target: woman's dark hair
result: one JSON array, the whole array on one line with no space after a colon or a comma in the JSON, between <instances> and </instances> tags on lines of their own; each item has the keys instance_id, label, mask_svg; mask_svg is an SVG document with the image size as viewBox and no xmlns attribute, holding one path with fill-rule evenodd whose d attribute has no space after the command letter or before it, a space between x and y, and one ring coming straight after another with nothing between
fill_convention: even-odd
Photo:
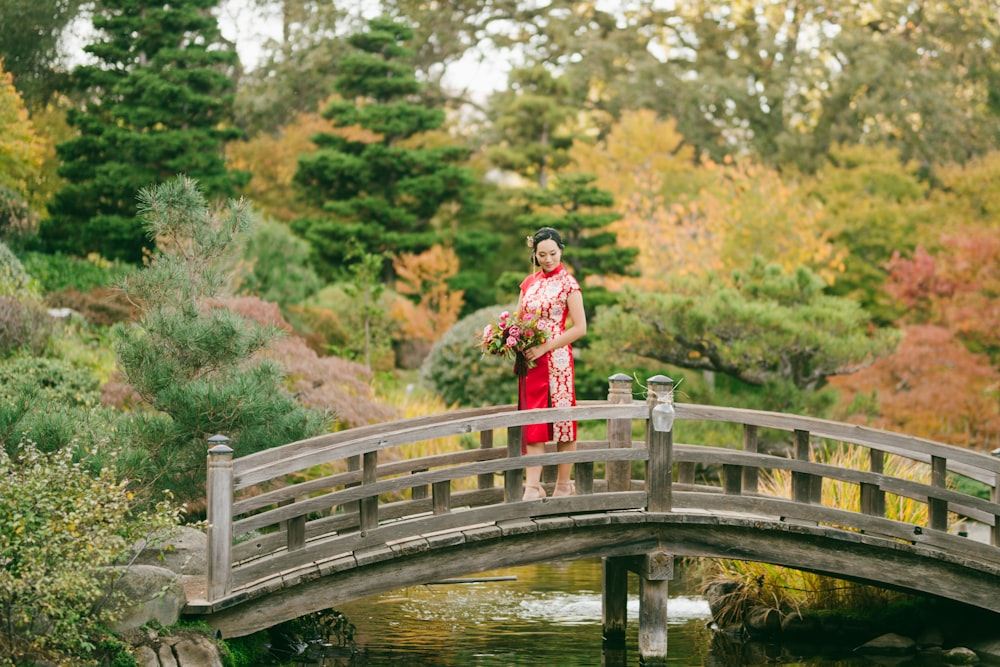
<instances>
[{"instance_id":1,"label":"woman's dark hair","mask_svg":"<svg viewBox=\"0 0 1000 667\"><path fill-rule=\"evenodd\" d=\"M535 232L533 236L529 237L531 250L531 259L532 265L537 265L536 254L535 249L539 243L545 240L553 240L562 251L566 246L559 232L553 228L549 227L543 227Z\"/></svg>"}]
</instances>

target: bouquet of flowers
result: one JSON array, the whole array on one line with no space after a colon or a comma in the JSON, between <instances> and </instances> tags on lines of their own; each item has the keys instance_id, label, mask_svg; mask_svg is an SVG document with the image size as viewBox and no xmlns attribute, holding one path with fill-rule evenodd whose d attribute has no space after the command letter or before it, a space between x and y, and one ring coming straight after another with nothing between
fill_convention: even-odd
<instances>
[{"instance_id":1,"label":"bouquet of flowers","mask_svg":"<svg viewBox=\"0 0 1000 667\"><path fill-rule=\"evenodd\" d=\"M523 354L526 349L544 343L548 337L548 332L538 327L538 319L535 314L503 311L497 321L489 324L483 330L480 344L486 354L514 359L514 372L521 377L526 375L528 370L535 366L535 362L527 360Z\"/></svg>"}]
</instances>

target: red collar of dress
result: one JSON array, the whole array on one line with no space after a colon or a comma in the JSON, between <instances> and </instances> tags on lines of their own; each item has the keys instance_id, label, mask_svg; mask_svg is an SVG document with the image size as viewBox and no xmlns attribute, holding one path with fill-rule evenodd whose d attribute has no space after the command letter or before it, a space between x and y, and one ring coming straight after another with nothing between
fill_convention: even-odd
<instances>
[{"instance_id":1,"label":"red collar of dress","mask_svg":"<svg viewBox=\"0 0 1000 667\"><path fill-rule=\"evenodd\" d=\"M560 273L564 268L561 263L550 272L541 271L543 277L550 278Z\"/></svg>"}]
</instances>

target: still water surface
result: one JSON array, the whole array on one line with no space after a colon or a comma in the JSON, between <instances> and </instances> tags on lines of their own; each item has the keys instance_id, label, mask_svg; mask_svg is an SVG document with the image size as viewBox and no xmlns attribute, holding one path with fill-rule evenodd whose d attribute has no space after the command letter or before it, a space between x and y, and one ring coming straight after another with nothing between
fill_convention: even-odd
<instances>
[{"instance_id":1,"label":"still water surface","mask_svg":"<svg viewBox=\"0 0 1000 667\"><path fill-rule=\"evenodd\" d=\"M580 560L482 572L480 578L515 578L507 580L421 586L399 590L342 605L338 609L356 626L354 652L350 655L334 650L325 658L286 664L331 667L396 667L407 666L448 667L634 667L640 664L638 653L638 581L630 574L626 644L624 651L604 651L601 635L601 560ZM820 653L811 648L756 644L748 646L726 641L705 627L710 615L707 602L699 596L685 593L682 579L672 583L668 609L668 662L679 667L749 667L778 664L817 667L861 667L873 664L849 655L849 649Z\"/></svg>"}]
</instances>

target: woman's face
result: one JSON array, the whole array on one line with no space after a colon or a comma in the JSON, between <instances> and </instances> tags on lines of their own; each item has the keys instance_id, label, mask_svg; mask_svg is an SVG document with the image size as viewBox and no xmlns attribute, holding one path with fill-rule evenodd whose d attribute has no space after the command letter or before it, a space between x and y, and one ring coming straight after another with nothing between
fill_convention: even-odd
<instances>
[{"instance_id":1,"label":"woman's face","mask_svg":"<svg viewBox=\"0 0 1000 667\"><path fill-rule=\"evenodd\" d=\"M537 263L542 270L548 272L554 269L559 265L561 258L561 251L557 243L553 240L549 239L545 239L537 244L535 248L535 255Z\"/></svg>"}]
</instances>

